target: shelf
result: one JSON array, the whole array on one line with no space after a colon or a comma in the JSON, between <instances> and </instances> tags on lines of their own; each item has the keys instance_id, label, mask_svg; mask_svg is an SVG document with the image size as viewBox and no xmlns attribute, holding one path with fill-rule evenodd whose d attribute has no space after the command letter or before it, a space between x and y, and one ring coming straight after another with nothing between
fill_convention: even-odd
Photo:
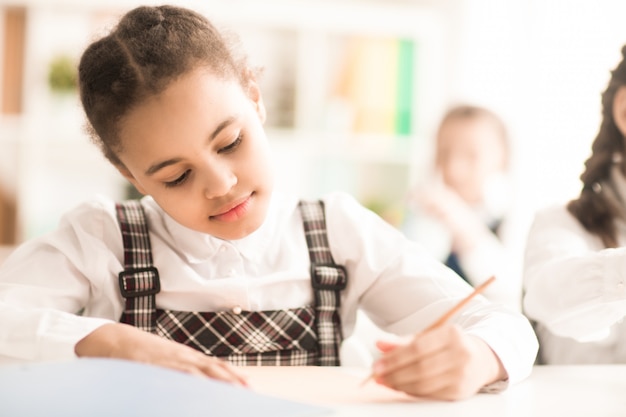
<instances>
[{"instance_id":1,"label":"shelf","mask_svg":"<svg viewBox=\"0 0 626 417\"><path fill-rule=\"evenodd\" d=\"M269 129L265 131L272 146L290 150L296 153L306 154L311 158L319 158L342 159L358 162L380 164L410 165L412 163L411 152L412 142L419 140L415 137L371 135L363 134L347 134L327 132L310 132L286 130Z\"/></svg>"}]
</instances>

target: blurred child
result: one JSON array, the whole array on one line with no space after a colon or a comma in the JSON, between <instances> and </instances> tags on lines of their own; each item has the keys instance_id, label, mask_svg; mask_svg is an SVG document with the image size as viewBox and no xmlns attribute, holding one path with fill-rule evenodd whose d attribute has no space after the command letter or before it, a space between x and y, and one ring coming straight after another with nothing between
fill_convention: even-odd
<instances>
[{"instance_id":1,"label":"blurred child","mask_svg":"<svg viewBox=\"0 0 626 417\"><path fill-rule=\"evenodd\" d=\"M624 157L626 130L626 45L622 50L622 60L612 72L610 81L602 96L602 121L581 177L582 189L579 196L565 205L547 208L537 213L528 237L524 273L524 311L531 319L536 320L536 330L541 343L539 362L552 364L573 363L626 363L626 286L626 161Z\"/></svg>"},{"instance_id":2,"label":"blurred child","mask_svg":"<svg viewBox=\"0 0 626 417\"><path fill-rule=\"evenodd\" d=\"M246 383L237 365L339 365L339 349L344 336L350 336L359 307L386 331L411 336L402 344L380 343L384 353L374 365L377 382L413 395L444 399L466 398L480 390L497 390L526 376L532 368L538 344L527 318L478 298L449 324L426 333L421 331L472 290L451 271L435 261L388 224L343 193L328 194L319 201L305 201L273 192L273 163L263 124L266 114L256 76L242 57L234 56L219 32L202 16L188 9L163 6L137 8L127 13L111 33L91 44L82 55L79 70L81 100L94 135L108 160L145 196L142 200L119 203L102 198L82 204L67 214L56 231L20 246L0 269L0 356L25 360L46 360L77 357L114 357L149 363L239 383Z\"/></svg>"},{"instance_id":3,"label":"blurred child","mask_svg":"<svg viewBox=\"0 0 626 417\"><path fill-rule=\"evenodd\" d=\"M485 296L493 301L500 302L517 310L521 310L521 248L516 251L514 244L523 245L523 239L518 236L510 221L512 194L508 176L510 146L505 125L496 114L485 108L463 104L449 110L440 123L436 138L434 179L415 188L410 195L410 210L404 230L410 238L421 243L474 287L495 274L497 282L485 292Z\"/></svg>"}]
</instances>

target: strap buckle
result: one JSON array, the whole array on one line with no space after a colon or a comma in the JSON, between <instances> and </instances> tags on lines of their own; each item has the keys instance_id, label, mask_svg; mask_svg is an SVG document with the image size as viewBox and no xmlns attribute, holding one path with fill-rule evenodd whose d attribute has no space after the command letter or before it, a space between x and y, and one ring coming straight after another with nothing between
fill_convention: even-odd
<instances>
[{"instance_id":1,"label":"strap buckle","mask_svg":"<svg viewBox=\"0 0 626 417\"><path fill-rule=\"evenodd\" d=\"M344 265L330 264L311 264L312 288L320 290L326 290L339 291L345 289L347 285L347 273ZM333 280L333 283L323 282Z\"/></svg>"},{"instance_id":2,"label":"strap buckle","mask_svg":"<svg viewBox=\"0 0 626 417\"><path fill-rule=\"evenodd\" d=\"M158 294L160 291L160 281L158 271L155 267L147 267L143 268L127 268L118 274L121 294L124 298L133 297L137 297ZM144 284L139 286L144 288L137 289L138 284ZM138 274L142 274L145 276L135 276Z\"/></svg>"}]
</instances>

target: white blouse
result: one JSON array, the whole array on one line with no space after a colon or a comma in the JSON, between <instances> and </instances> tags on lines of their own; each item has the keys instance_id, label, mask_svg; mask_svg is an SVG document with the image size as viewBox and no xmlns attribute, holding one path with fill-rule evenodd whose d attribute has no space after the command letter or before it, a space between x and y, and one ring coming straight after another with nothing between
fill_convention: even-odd
<instances>
[{"instance_id":1,"label":"white blouse","mask_svg":"<svg viewBox=\"0 0 626 417\"><path fill-rule=\"evenodd\" d=\"M118 285L118 274L123 268L123 244L112 201L100 198L79 206L64 216L57 230L20 246L0 268L0 361L54 360L74 357L74 344L99 326L119 319L123 310L123 302ZM141 200L148 217L154 263L160 273L161 291L155 298L159 308L187 311L217 311L238 308L245 310L267 310L299 307L314 302L309 272L309 258L297 198L276 194L273 198L266 220L258 230L241 240L227 241L185 228L164 213L150 197ZM376 323L386 331L400 335L412 334L429 325L470 291L471 287L391 226L344 193L335 193L324 197L329 241L334 262L345 266L348 274L348 286L342 293L340 313L346 338L352 333L359 307ZM468 332L485 340L499 357L508 372L510 382L518 381L530 374L537 350L536 338L527 318L477 296L453 321Z\"/></svg>"},{"instance_id":2,"label":"white blouse","mask_svg":"<svg viewBox=\"0 0 626 417\"><path fill-rule=\"evenodd\" d=\"M538 212L529 233L525 257L524 278L525 291L524 310L528 317L540 323L537 328L540 338L542 359L549 363L626 363L626 324L622 320L626 314L626 228L618 228L620 248L606 249L598 237L587 232L574 216L563 206L554 206Z\"/></svg>"}]
</instances>

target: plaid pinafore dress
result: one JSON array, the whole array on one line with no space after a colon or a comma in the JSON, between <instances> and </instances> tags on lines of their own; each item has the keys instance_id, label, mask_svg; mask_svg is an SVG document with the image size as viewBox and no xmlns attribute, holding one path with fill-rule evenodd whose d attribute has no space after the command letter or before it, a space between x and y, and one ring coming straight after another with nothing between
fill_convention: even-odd
<instances>
[{"instance_id":1,"label":"plaid pinafore dress","mask_svg":"<svg viewBox=\"0 0 626 417\"><path fill-rule=\"evenodd\" d=\"M139 201L132 200L116 204L116 210L122 233L124 248L124 271L119 273L120 292L125 299L125 308L119 321L187 345L209 355L219 357L237 365L306 365L339 366L339 349L343 338L339 314L340 292L346 287L347 276L344 266L334 264L328 243L323 201L303 201L299 203L311 264L311 282L314 292L314 304L295 309L264 311L240 311L190 312L166 310L156 307L155 296L160 290L159 273L153 264L146 217Z\"/></svg>"}]
</instances>

